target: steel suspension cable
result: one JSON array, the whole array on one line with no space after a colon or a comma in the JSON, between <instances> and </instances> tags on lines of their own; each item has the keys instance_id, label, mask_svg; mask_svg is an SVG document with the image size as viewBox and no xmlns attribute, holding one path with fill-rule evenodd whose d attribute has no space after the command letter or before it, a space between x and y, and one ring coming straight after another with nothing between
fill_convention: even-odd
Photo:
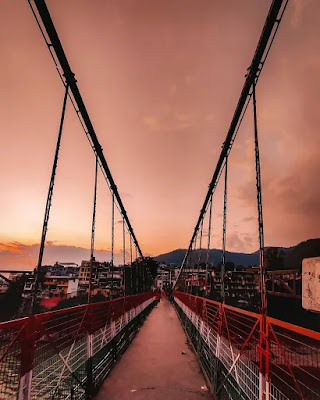
<instances>
[{"instance_id":1,"label":"steel suspension cable","mask_svg":"<svg viewBox=\"0 0 320 400\"><path fill-rule=\"evenodd\" d=\"M197 286L197 295L199 295L200 281L200 268L201 260L202 246L203 228L204 220L203 218L200 229L199 247L198 251L199 251L197 263Z\"/></svg>"},{"instance_id":2,"label":"steel suspension cable","mask_svg":"<svg viewBox=\"0 0 320 400\"><path fill-rule=\"evenodd\" d=\"M94 259L94 254L95 234L95 227L96 213L96 209L97 189L97 182L98 164L98 160L96 156L95 159L95 174L94 183L95 181L94 188L94 198L93 209L92 220L91 239L91 249L90 258L93 259Z\"/></svg>"},{"instance_id":3,"label":"steel suspension cable","mask_svg":"<svg viewBox=\"0 0 320 400\"><path fill-rule=\"evenodd\" d=\"M123 276L124 292L124 296L126 296L126 267L125 269L126 263L126 257L125 253L126 249L125 250L126 245L125 240L125 221L123 218Z\"/></svg>"},{"instance_id":4,"label":"steel suspension cable","mask_svg":"<svg viewBox=\"0 0 320 400\"><path fill-rule=\"evenodd\" d=\"M208 286L209 276L208 272L209 262L210 246L211 242L211 236L212 218L212 210L213 194L212 194L210 199L209 208L208 228L208 236L207 245L206 264L206 294L208 291ZM210 281L211 283L211 278Z\"/></svg>"},{"instance_id":5,"label":"steel suspension cable","mask_svg":"<svg viewBox=\"0 0 320 400\"><path fill-rule=\"evenodd\" d=\"M198 239L198 233L195 238L192 254L191 261L191 269L193 270L195 267L196 262L197 258L197 254L196 254Z\"/></svg>"},{"instance_id":6,"label":"steel suspension cable","mask_svg":"<svg viewBox=\"0 0 320 400\"><path fill-rule=\"evenodd\" d=\"M114 197L114 193L112 191L112 204L111 231L111 299L113 296L114 278L114 222L115 212L114 205L115 201Z\"/></svg>"},{"instance_id":7,"label":"steel suspension cable","mask_svg":"<svg viewBox=\"0 0 320 400\"><path fill-rule=\"evenodd\" d=\"M141 257L143 258L142 252L123 204L116 185L114 181L101 147L81 95L77 85L77 82L68 62L46 4L44 0L33 0L34 3L42 22L43 26L40 23L40 21L30 0L28 0L31 10L52 58L59 76L64 85L65 80L70 88L73 98L68 94L81 125L86 135L93 150L98 157L99 165L110 189L114 194L117 201L116 205L125 220L130 233ZM60 64L61 71L58 69Z\"/></svg>"},{"instance_id":8,"label":"steel suspension cable","mask_svg":"<svg viewBox=\"0 0 320 400\"><path fill-rule=\"evenodd\" d=\"M44 219L43 223L41 240L38 261L37 266L35 272L33 293L31 307L31 312L34 312L37 300L37 296L39 284L39 276L42 263L48 226L52 200L54 186L60 148L62 135L65 116L68 95L68 91L69 87L66 84L65 89L59 129L56 147L51 176L48 192L45 211Z\"/></svg>"},{"instance_id":9,"label":"steel suspension cable","mask_svg":"<svg viewBox=\"0 0 320 400\"><path fill-rule=\"evenodd\" d=\"M257 47L250 66L246 75L246 79L235 111L220 155L204 202L197 222L192 235L189 246L185 255L179 274L177 281L178 282L180 275L189 254L192 250L193 242L198 231L202 220L205 213L212 193L216 187L217 181L222 170L225 157L230 151L234 142L235 137L241 124L249 103L252 94L250 92L254 80L257 82L261 74L262 69L264 66L274 40L289 0L273 0L261 34L259 40Z\"/></svg>"},{"instance_id":10,"label":"steel suspension cable","mask_svg":"<svg viewBox=\"0 0 320 400\"><path fill-rule=\"evenodd\" d=\"M98 164L98 159L96 155L95 159L95 163L94 194L93 210L92 219L91 240L90 264L89 284L88 297L88 303L91 303L92 294L92 290L93 284L92 285L93 273L93 265L95 260L94 255L95 233L96 211L97 190L97 186ZM99 271L98 266L96 269L96 277L98 277Z\"/></svg>"},{"instance_id":11,"label":"steel suspension cable","mask_svg":"<svg viewBox=\"0 0 320 400\"><path fill-rule=\"evenodd\" d=\"M189 279L189 285L188 289L190 289L190 294L191 292L192 287L191 283L193 278L193 272L195 268L196 260L197 255L196 254L197 245L198 235L196 235L191 252L189 258L189 272L187 275L187 279Z\"/></svg>"},{"instance_id":12,"label":"steel suspension cable","mask_svg":"<svg viewBox=\"0 0 320 400\"><path fill-rule=\"evenodd\" d=\"M200 231L199 248L199 252L197 264L198 264L198 269L199 269L201 258L202 245L203 229L204 219L203 219L201 224Z\"/></svg>"},{"instance_id":13,"label":"steel suspension cable","mask_svg":"<svg viewBox=\"0 0 320 400\"><path fill-rule=\"evenodd\" d=\"M133 260L133 256L132 243L132 237L130 234L130 264L132 265Z\"/></svg>"},{"instance_id":14,"label":"steel suspension cable","mask_svg":"<svg viewBox=\"0 0 320 400\"><path fill-rule=\"evenodd\" d=\"M178 276L176 281L175 286L181 281L182 277L181 275L184 268L188 268L188 266L190 263L190 257L192 253L192 249L191 247L191 251L188 249L185 254L183 261L180 268ZM219 175L212 191L211 196L212 198L218 185L223 172L224 172L224 166L223 164L223 169L220 170ZM208 201L207 207L203 216L204 217L209 208L209 203ZM249 103L247 103L246 108L248 107ZM193 242L192 245L190 244L192 247L194 244ZM193 239L196 240L196 237Z\"/></svg>"},{"instance_id":15,"label":"steel suspension cable","mask_svg":"<svg viewBox=\"0 0 320 400\"><path fill-rule=\"evenodd\" d=\"M269 339L267 334L268 330L267 325L267 298L265 274L264 253L264 230L263 223L262 200L261 180L260 157L258 135L257 110L256 101L256 81L254 81L252 86L253 102L254 132L255 154L256 178L257 200L258 221L259 239L259 267L260 277L259 281L261 301L261 313L262 315L260 328L259 345L261 349L259 353L259 362L260 370L263 378L260 380L259 385L261 392L266 390L267 385L265 377L267 372L269 369L269 359L264 355L268 352L269 344Z\"/></svg>"},{"instance_id":16,"label":"steel suspension cable","mask_svg":"<svg viewBox=\"0 0 320 400\"><path fill-rule=\"evenodd\" d=\"M138 267L138 263L137 261L138 257L137 253L137 249L135 246L135 262L136 260L135 265L135 293L136 295L139 291L139 282Z\"/></svg>"},{"instance_id":17,"label":"steel suspension cable","mask_svg":"<svg viewBox=\"0 0 320 400\"><path fill-rule=\"evenodd\" d=\"M125 267L126 261L126 247L125 232L125 222L123 218L123 263Z\"/></svg>"},{"instance_id":18,"label":"steel suspension cable","mask_svg":"<svg viewBox=\"0 0 320 400\"><path fill-rule=\"evenodd\" d=\"M132 296L133 292L133 281L132 266L133 258L132 241L132 237L130 234L130 293Z\"/></svg>"},{"instance_id":19,"label":"steel suspension cable","mask_svg":"<svg viewBox=\"0 0 320 400\"><path fill-rule=\"evenodd\" d=\"M262 315L265 315L267 311L267 299L265 279L264 249L264 234L262 202L261 178L260 157L258 135L257 115L256 98L256 86L254 82L252 86L253 96L253 104L254 126L255 157L256 175L257 202L258 218L259 240L259 258L260 280L261 306L261 311Z\"/></svg>"},{"instance_id":20,"label":"steel suspension cable","mask_svg":"<svg viewBox=\"0 0 320 400\"><path fill-rule=\"evenodd\" d=\"M228 167L228 156L227 154L225 161L225 170L224 191L223 216L223 230L222 251L221 276L221 302L225 304L225 277L226 255L226 239L227 217L227 189Z\"/></svg>"}]
</instances>

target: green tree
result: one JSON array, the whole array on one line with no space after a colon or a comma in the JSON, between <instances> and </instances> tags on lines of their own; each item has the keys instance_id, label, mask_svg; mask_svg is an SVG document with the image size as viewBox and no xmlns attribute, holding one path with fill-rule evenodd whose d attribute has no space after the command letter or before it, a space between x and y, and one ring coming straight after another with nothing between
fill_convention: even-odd
<instances>
[{"instance_id":1,"label":"green tree","mask_svg":"<svg viewBox=\"0 0 320 400\"><path fill-rule=\"evenodd\" d=\"M16 317L22 302L22 294L26 278L24 273L23 275L14 280L10 280L9 286L6 292L0 296L0 320L8 320Z\"/></svg>"},{"instance_id":2,"label":"green tree","mask_svg":"<svg viewBox=\"0 0 320 400\"><path fill-rule=\"evenodd\" d=\"M149 290L152 286L154 282L155 277L157 276L158 262L151 257L145 257L143 258L139 257L133 262L131 266L132 270L132 294L143 292Z\"/></svg>"},{"instance_id":3,"label":"green tree","mask_svg":"<svg viewBox=\"0 0 320 400\"><path fill-rule=\"evenodd\" d=\"M149 270L150 273L153 279L155 279L157 275L158 266L159 266L158 262L151 257L144 257L144 264L147 270Z\"/></svg>"},{"instance_id":4,"label":"green tree","mask_svg":"<svg viewBox=\"0 0 320 400\"><path fill-rule=\"evenodd\" d=\"M269 247L265 249L265 255L264 253L266 269L271 270L276 270L283 269L284 267L284 255L285 255L282 249L277 247Z\"/></svg>"}]
</instances>

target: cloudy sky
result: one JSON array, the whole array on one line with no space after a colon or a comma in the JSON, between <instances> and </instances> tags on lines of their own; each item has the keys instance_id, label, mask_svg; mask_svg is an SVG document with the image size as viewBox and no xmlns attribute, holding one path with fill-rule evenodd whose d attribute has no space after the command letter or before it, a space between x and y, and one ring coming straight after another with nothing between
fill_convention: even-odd
<instances>
[{"instance_id":1,"label":"cloudy sky","mask_svg":"<svg viewBox=\"0 0 320 400\"><path fill-rule=\"evenodd\" d=\"M187 247L202 204L242 87L246 70L250 63L270 5L271 0L161 0L48 0L47 3L104 152L144 254L154 255L175 249ZM307 239L320 236L319 185L320 162L319 145L320 52L319 48L320 4L318 0L291 0L260 80L257 92L266 245L290 246ZM1 23L0 28L1 72L0 101L1 138L0 155L0 268L25 268L35 265L63 98L63 88L26 0L2 0L0 4ZM80 260L89 256L93 191L94 157L73 110L68 104L48 235L49 244L44 262ZM230 157L229 179L228 250L251 252L258 249L252 111L250 107ZM111 233L111 200L105 183L99 175L96 246L100 260L109 256ZM212 246L221 247L223 188L219 186L214 201ZM121 252L121 224L117 223L116 249Z\"/></svg>"}]
</instances>

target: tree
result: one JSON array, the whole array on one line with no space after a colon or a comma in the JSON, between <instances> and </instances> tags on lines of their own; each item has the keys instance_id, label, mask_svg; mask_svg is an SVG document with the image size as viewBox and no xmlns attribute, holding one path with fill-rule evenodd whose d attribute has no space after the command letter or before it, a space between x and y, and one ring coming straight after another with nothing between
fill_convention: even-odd
<instances>
[{"instance_id":1,"label":"tree","mask_svg":"<svg viewBox=\"0 0 320 400\"><path fill-rule=\"evenodd\" d=\"M131 290L132 294L143 292L149 290L152 286L157 275L158 263L157 261L150 257L145 257L143 258L139 257L133 262L131 266L132 274L132 283Z\"/></svg>"},{"instance_id":2,"label":"tree","mask_svg":"<svg viewBox=\"0 0 320 400\"><path fill-rule=\"evenodd\" d=\"M225 267L225 271L234 271L235 269L235 264L233 262L227 261L226 260ZM221 270L222 262L219 262L217 265L218 271L220 271Z\"/></svg>"},{"instance_id":3,"label":"tree","mask_svg":"<svg viewBox=\"0 0 320 400\"><path fill-rule=\"evenodd\" d=\"M158 262L151 257L144 257L144 264L146 268L147 269L149 270L152 277L154 279L156 278L158 271Z\"/></svg>"},{"instance_id":4,"label":"tree","mask_svg":"<svg viewBox=\"0 0 320 400\"><path fill-rule=\"evenodd\" d=\"M265 263L266 269L270 270L274 270L283 269L284 267L284 254L283 250L277 247L269 247L265 249L264 258L265 256Z\"/></svg>"},{"instance_id":5,"label":"tree","mask_svg":"<svg viewBox=\"0 0 320 400\"><path fill-rule=\"evenodd\" d=\"M10 281L9 286L6 292L0 296L0 320L8 320L16 317L22 302L22 294L26 278L24 273L23 275L15 279Z\"/></svg>"}]
</instances>

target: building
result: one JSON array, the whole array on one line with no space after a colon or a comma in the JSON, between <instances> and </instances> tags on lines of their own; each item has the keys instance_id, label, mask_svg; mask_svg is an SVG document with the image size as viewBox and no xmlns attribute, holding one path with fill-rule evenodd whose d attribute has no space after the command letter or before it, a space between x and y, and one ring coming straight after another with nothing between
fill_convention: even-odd
<instances>
[{"instance_id":1,"label":"building","mask_svg":"<svg viewBox=\"0 0 320 400\"><path fill-rule=\"evenodd\" d=\"M79 270L79 284L87 288L89 287L90 276L91 262L92 261L87 261L83 260L81 263ZM104 264L94 260L92 263L92 283L93 285L97 285L100 272L104 269Z\"/></svg>"},{"instance_id":2,"label":"building","mask_svg":"<svg viewBox=\"0 0 320 400\"><path fill-rule=\"evenodd\" d=\"M201 295L200 294L204 295L210 279L209 280L209 275L211 271L208 271L204 268L198 267L200 268L186 269L185 273L186 275L186 280L187 292L197 295Z\"/></svg>"},{"instance_id":3,"label":"building","mask_svg":"<svg viewBox=\"0 0 320 400\"><path fill-rule=\"evenodd\" d=\"M102 294L106 297L113 296L118 296L122 293L124 288L123 283L123 267L119 266L117 267L113 267L108 263L102 263L94 260L92 264L92 295L98 294ZM79 273L79 280L80 290L84 292L88 292L90 277L91 262L83 260L80 266Z\"/></svg>"},{"instance_id":4,"label":"building","mask_svg":"<svg viewBox=\"0 0 320 400\"><path fill-rule=\"evenodd\" d=\"M161 263L158 268L157 273L157 275L155 280L157 289L164 290L167 288L172 288L175 284L179 271L179 269L174 267L170 267L165 264Z\"/></svg>"},{"instance_id":5,"label":"building","mask_svg":"<svg viewBox=\"0 0 320 400\"><path fill-rule=\"evenodd\" d=\"M23 273L19 272L10 272L8 279L11 281L14 281L22 277Z\"/></svg>"},{"instance_id":6,"label":"building","mask_svg":"<svg viewBox=\"0 0 320 400\"><path fill-rule=\"evenodd\" d=\"M78 293L78 289L79 279L71 276L61 275L46 275L43 282L42 287L42 297L75 297Z\"/></svg>"},{"instance_id":7,"label":"building","mask_svg":"<svg viewBox=\"0 0 320 400\"><path fill-rule=\"evenodd\" d=\"M0 294L2 294L6 293L7 290L9 286L9 283L4 279L0 277Z\"/></svg>"},{"instance_id":8,"label":"building","mask_svg":"<svg viewBox=\"0 0 320 400\"><path fill-rule=\"evenodd\" d=\"M253 309L255 305L259 303L258 298L258 288L259 284L257 272L251 270L243 269L244 270L225 271L224 284L225 300L227 304L248 309ZM221 301L221 272L215 268L211 273L210 282L210 298Z\"/></svg>"},{"instance_id":9,"label":"building","mask_svg":"<svg viewBox=\"0 0 320 400\"><path fill-rule=\"evenodd\" d=\"M63 297L72 297L77 295L79 283L78 277L79 271L79 266L75 263L65 263L57 262L53 265L48 265L42 266L39 275L39 290L41 290L40 298ZM22 297L27 298L32 296L34 288L34 274L26 276Z\"/></svg>"},{"instance_id":10,"label":"building","mask_svg":"<svg viewBox=\"0 0 320 400\"><path fill-rule=\"evenodd\" d=\"M31 274L26 277L26 279L22 295L23 298L27 298L32 297L34 286L34 274Z\"/></svg>"},{"instance_id":11,"label":"building","mask_svg":"<svg viewBox=\"0 0 320 400\"><path fill-rule=\"evenodd\" d=\"M74 263L69 263L57 262L52 266L50 265L42 267L44 271L46 276L51 276L49 275L58 276L67 276L77 278L79 274L79 268L78 264Z\"/></svg>"}]
</instances>

